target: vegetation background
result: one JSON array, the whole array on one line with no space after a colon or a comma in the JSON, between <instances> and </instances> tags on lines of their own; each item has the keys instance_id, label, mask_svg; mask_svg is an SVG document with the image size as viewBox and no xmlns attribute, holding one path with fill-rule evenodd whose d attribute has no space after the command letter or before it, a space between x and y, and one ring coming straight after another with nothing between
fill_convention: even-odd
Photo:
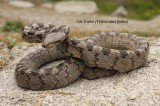
<instances>
[{"instance_id":1,"label":"vegetation background","mask_svg":"<svg viewBox=\"0 0 160 106\"><path fill-rule=\"evenodd\" d=\"M146 20L153 18L159 14L160 14L160 0L82 0L85 1L95 1L99 9L99 13L105 14L109 14L108 15L112 13L118 6L123 6L127 9L129 14L128 14L127 18L135 19ZM71 1L69 0L29 0L31 1L38 5L42 3L47 1L52 2L67 1Z\"/></svg>"}]
</instances>

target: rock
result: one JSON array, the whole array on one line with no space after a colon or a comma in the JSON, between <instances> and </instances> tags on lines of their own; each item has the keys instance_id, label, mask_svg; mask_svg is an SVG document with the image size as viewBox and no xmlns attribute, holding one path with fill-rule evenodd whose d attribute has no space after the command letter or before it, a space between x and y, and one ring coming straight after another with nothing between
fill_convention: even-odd
<instances>
[{"instance_id":1,"label":"rock","mask_svg":"<svg viewBox=\"0 0 160 106\"><path fill-rule=\"evenodd\" d=\"M2 68L7 65L9 63L9 59L8 56L2 55L0 55L0 71L4 69Z\"/></svg>"},{"instance_id":2,"label":"rock","mask_svg":"<svg viewBox=\"0 0 160 106\"><path fill-rule=\"evenodd\" d=\"M112 14L112 16L125 17L129 14L128 13L126 9L122 6L118 7Z\"/></svg>"},{"instance_id":3,"label":"rock","mask_svg":"<svg viewBox=\"0 0 160 106\"><path fill-rule=\"evenodd\" d=\"M57 3L54 5L54 9L57 11L62 12L67 12L82 13L86 13L90 14L91 13L95 13L98 9L95 2L89 1L64 1L62 2Z\"/></svg>"},{"instance_id":4,"label":"rock","mask_svg":"<svg viewBox=\"0 0 160 106\"><path fill-rule=\"evenodd\" d=\"M43 3L41 6L41 7L51 9L53 8L53 4L51 3Z\"/></svg>"},{"instance_id":5,"label":"rock","mask_svg":"<svg viewBox=\"0 0 160 106\"><path fill-rule=\"evenodd\" d=\"M5 42L1 41L0 42L0 49L3 48L7 47L7 44Z\"/></svg>"},{"instance_id":6,"label":"rock","mask_svg":"<svg viewBox=\"0 0 160 106\"><path fill-rule=\"evenodd\" d=\"M23 1L18 0L14 1L9 1L9 4L16 7L23 8L30 8L34 7L34 4L28 1Z\"/></svg>"},{"instance_id":7,"label":"rock","mask_svg":"<svg viewBox=\"0 0 160 106\"><path fill-rule=\"evenodd\" d=\"M41 45L35 44L21 43L17 43L11 50L10 54L14 56L15 59L0 72L0 105L3 106L65 106L120 106L159 106L160 102L160 64L160 46L154 44L160 42L160 38L155 38L151 44L150 48L149 59L157 59L157 63L150 62L148 67L143 67L127 73L118 73L113 76L94 80L79 79L73 83L68 86L55 90L38 91L34 91L20 88L16 84L14 74L16 65L20 59L29 53L41 47Z\"/></svg>"},{"instance_id":8,"label":"rock","mask_svg":"<svg viewBox=\"0 0 160 106\"><path fill-rule=\"evenodd\" d=\"M0 70L2 70L4 66L6 66L9 62L9 54L10 50L6 47L8 47L7 44L1 41L0 42Z\"/></svg>"},{"instance_id":9,"label":"rock","mask_svg":"<svg viewBox=\"0 0 160 106\"><path fill-rule=\"evenodd\" d=\"M18 61L23 58L23 57L31 52L33 52L33 51L38 49L41 48L41 44L28 43L22 42L24 43L18 43L11 49L10 54L10 59L13 61Z\"/></svg>"}]
</instances>

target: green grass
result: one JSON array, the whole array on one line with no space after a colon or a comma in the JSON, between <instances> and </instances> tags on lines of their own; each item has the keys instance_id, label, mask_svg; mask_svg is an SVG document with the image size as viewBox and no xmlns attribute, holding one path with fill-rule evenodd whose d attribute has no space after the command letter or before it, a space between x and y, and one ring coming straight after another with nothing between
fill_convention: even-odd
<instances>
[{"instance_id":1,"label":"green grass","mask_svg":"<svg viewBox=\"0 0 160 106\"><path fill-rule=\"evenodd\" d=\"M128 18L136 19L147 20L153 18L159 14L160 14L160 0L147 0L149 1L143 0L128 0L124 5L128 11L129 15L128 13Z\"/></svg>"},{"instance_id":2,"label":"green grass","mask_svg":"<svg viewBox=\"0 0 160 106\"><path fill-rule=\"evenodd\" d=\"M23 24L21 21L7 21L3 27L2 30L6 32L21 32L22 29L24 25Z\"/></svg>"},{"instance_id":3,"label":"green grass","mask_svg":"<svg viewBox=\"0 0 160 106\"><path fill-rule=\"evenodd\" d=\"M95 0L97 4L97 5L99 8L99 12L105 14L111 14L118 6L122 5L127 9L128 13L127 19L128 18L133 19L146 20L151 19L158 15L159 13L160 15L160 0L146 0L148 1L144 0Z\"/></svg>"},{"instance_id":4,"label":"green grass","mask_svg":"<svg viewBox=\"0 0 160 106\"><path fill-rule=\"evenodd\" d=\"M16 38L15 38L11 36L7 36L7 40L8 44L7 42L8 46L9 50L10 49L14 47L16 43L17 43Z\"/></svg>"},{"instance_id":5,"label":"green grass","mask_svg":"<svg viewBox=\"0 0 160 106\"><path fill-rule=\"evenodd\" d=\"M158 15L159 13L160 15L160 0L92 0L96 2L99 9L99 13L101 14L105 14L110 15L117 7L121 5L125 7L127 9L128 13L127 19L128 18L133 19L146 20L151 19ZM52 2L65 1L70 1L68 0L47 0ZM86 1L88 0L84 0L82 1Z\"/></svg>"},{"instance_id":6,"label":"green grass","mask_svg":"<svg viewBox=\"0 0 160 106\"><path fill-rule=\"evenodd\" d=\"M22 37L21 39L20 35L9 35L11 34L4 36L0 36L0 43L1 41L6 43L8 48L10 49L15 46L17 42L22 42Z\"/></svg>"},{"instance_id":7,"label":"green grass","mask_svg":"<svg viewBox=\"0 0 160 106\"><path fill-rule=\"evenodd\" d=\"M118 4L113 0L95 0L95 2L96 2L99 9L99 13L106 14L111 14L118 6Z\"/></svg>"}]
</instances>

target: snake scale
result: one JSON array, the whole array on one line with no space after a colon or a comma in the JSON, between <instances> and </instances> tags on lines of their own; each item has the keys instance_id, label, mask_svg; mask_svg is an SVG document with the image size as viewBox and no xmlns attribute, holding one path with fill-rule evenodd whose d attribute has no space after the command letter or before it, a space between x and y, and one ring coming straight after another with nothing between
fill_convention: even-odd
<instances>
[{"instance_id":1,"label":"snake scale","mask_svg":"<svg viewBox=\"0 0 160 106\"><path fill-rule=\"evenodd\" d=\"M63 87L75 81L81 76L87 79L92 79L104 77L109 76L113 74L118 71L121 72L127 72L136 69L145 65L147 61L149 50L149 42L145 38L137 36L133 34L124 33L108 32L103 32L95 34L92 36L83 39L71 38L68 36L70 29L64 25L60 26L56 26L52 24L46 24L38 23L30 25L24 27L22 31L22 36L25 41L32 43L42 43L42 48L35 51L29 54L19 61L16 68L15 73L15 78L18 86L28 89L35 90L43 90L54 89L58 88Z\"/></svg>"}]
</instances>

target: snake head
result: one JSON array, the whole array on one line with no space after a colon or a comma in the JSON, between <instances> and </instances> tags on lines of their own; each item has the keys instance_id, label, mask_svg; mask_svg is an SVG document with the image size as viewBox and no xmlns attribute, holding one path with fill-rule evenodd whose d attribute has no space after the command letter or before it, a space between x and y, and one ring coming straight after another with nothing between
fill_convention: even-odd
<instances>
[{"instance_id":1,"label":"snake head","mask_svg":"<svg viewBox=\"0 0 160 106\"><path fill-rule=\"evenodd\" d=\"M33 24L26 26L22 29L22 36L24 40L30 43L42 43L42 46L46 48L50 48L54 46L58 45L66 39L68 38L69 28L63 25L58 27L52 24L44 24L40 23L36 23L34 24Z\"/></svg>"},{"instance_id":2,"label":"snake head","mask_svg":"<svg viewBox=\"0 0 160 106\"><path fill-rule=\"evenodd\" d=\"M65 40L68 38L69 28L65 26L60 26L58 29L51 33L47 34L42 44L42 47L47 48L51 48L60 44Z\"/></svg>"},{"instance_id":3,"label":"snake head","mask_svg":"<svg viewBox=\"0 0 160 106\"><path fill-rule=\"evenodd\" d=\"M43 24L39 23L36 24L33 24L25 26L22 30L22 36L23 40L28 42L31 43L42 43L44 39L46 34L49 33L50 29L49 25L50 25L49 23L48 28L45 29ZM53 25L52 28L54 28Z\"/></svg>"}]
</instances>

